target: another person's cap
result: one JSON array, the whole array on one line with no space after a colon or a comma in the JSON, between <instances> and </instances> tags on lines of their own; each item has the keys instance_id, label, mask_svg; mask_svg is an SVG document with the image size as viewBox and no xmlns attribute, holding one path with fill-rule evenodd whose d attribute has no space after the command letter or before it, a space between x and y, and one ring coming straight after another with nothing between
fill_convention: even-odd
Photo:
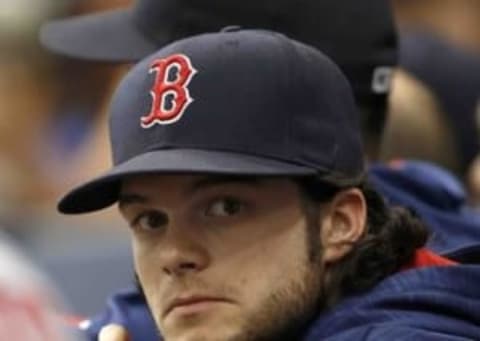
<instances>
[{"instance_id":1,"label":"another person's cap","mask_svg":"<svg viewBox=\"0 0 480 341\"><path fill-rule=\"evenodd\" d=\"M314 176L347 180L361 178L364 174L363 153L355 103L348 82L336 65L323 54L315 49L277 33L260 30L243 30L201 35L176 42L160 50L133 67L120 84L110 106L110 135L114 166L103 175L73 190L60 201L59 210L64 213L79 213L97 210L117 202L122 180L127 176L150 173L162 174L212 174L250 176Z\"/></svg>"},{"instance_id":2,"label":"another person's cap","mask_svg":"<svg viewBox=\"0 0 480 341\"><path fill-rule=\"evenodd\" d=\"M52 21L44 25L41 31L41 42L52 51L73 57L99 61L122 62L137 61L173 41L201 33L216 32L225 26L238 25L246 29L266 29L281 32L292 38L313 46L317 47L338 64L350 81L357 99L363 102L378 103L378 98L384 99L390 84L391 67L397 64L397 41L395 27L389 1L381 0L369 0L368 5L361 1L341 0L258 0L254 1L232 0L137 0L135 4L128 8Z\"/></svg>"}]
</instances>

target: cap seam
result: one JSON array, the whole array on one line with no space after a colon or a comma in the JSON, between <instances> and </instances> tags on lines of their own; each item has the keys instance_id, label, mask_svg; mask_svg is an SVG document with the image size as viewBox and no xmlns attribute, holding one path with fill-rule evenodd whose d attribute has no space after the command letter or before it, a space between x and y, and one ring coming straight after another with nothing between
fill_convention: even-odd
<instances>
[{"instance_id":1,"label":"cap seam","mask_svg":"<svg viewBox=\"0 0 480 341\"><path fill-rule=\"evenodd\" d=\"M288 88L284 89L286 91L285 98L287 98L288 116L286 123L287 125L286 130L287 134L286 143L286 147L288 151L288 157L292 159L292 150L293 130L294 132L293 123L293 109L289 94L290 94L291 90L295 85L292 76L292 51L294 47L289 39L286 39L284 35L278 36L277 40L282 40L284 41L279 41L280 47L284 50L288 57L287 63L287 78Z\"/></svg>"}]
</instances>

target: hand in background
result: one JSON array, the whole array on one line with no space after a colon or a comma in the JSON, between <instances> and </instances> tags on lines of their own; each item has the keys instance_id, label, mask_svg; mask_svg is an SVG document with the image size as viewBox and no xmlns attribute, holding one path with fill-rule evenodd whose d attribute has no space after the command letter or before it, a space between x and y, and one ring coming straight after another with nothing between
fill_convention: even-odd
<instances>
[{"instance_id":1,"label":"hand in background","mask_svg":"<svg viewBox=\"0 0 480 341\"><path fill-rule=\"evenodd\" d=\"M102 328L99 334L98 341L130 341L130 339L127 330L122 326L115 324L110 324Z\"/></svg>"}]
</instances>

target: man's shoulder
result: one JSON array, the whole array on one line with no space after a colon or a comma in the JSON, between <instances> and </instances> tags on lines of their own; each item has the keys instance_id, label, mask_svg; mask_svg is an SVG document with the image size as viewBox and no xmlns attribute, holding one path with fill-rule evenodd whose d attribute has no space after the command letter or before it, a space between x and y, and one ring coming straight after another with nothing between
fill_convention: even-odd
<instances>
[{"instance_id":1,"label":"man's shoulder","mask_svg":"<svg viewBox=\"0 0 480 341\"><path fill-rule=\"evenodd\" d=\"M320 317L313 323L305 340L373 340L384 339L403 340L412 336L416 340L471 340L477 338L480 333L480 316L477 311L480 304L480 293L477 288L480 281L480 265L456 265L454 266L424 268L400 272L384 280L368 293L363 295L348 299Z\"/></svg>"},{"instance_id":2,"label":"man's shoulder","mask_svg":"<svg viewBox=\"0 0 480 341\"><path fill-rule=\"evenodd\" d=\"M326 338L319 338L309 339L309 341L319 340L326 341L348 341L352 340L363 341L391 340L400 341L409 341L413 340L418 341L470 341L475 340L471 337L453 336L453 335L426 329L417 328L408 326L404 326L400 324L393 326L390 324L378 324L380 325L369 326L365 328L361 326Z\"/></svg>"}]
</instances>

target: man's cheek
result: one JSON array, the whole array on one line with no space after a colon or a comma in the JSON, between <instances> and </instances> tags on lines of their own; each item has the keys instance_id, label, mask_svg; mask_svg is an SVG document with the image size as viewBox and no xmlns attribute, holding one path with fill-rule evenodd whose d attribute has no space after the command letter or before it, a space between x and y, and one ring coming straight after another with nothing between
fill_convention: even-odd
<instances>
[{"instance_id":1,"label":"man's cheek","mask_svg":"<svg viewBox=\"0 0 480 341\"><path fill-rule=\"evenodd\" d=\"M155 255L153 252L149 252L145 245L134 238L132 243L132 247L134 264L135 269L140 281L144 285L147 280L148 282L148 276L154 275L155 266L154 268L155 260Z\"/></svg>"}]
</instances>

